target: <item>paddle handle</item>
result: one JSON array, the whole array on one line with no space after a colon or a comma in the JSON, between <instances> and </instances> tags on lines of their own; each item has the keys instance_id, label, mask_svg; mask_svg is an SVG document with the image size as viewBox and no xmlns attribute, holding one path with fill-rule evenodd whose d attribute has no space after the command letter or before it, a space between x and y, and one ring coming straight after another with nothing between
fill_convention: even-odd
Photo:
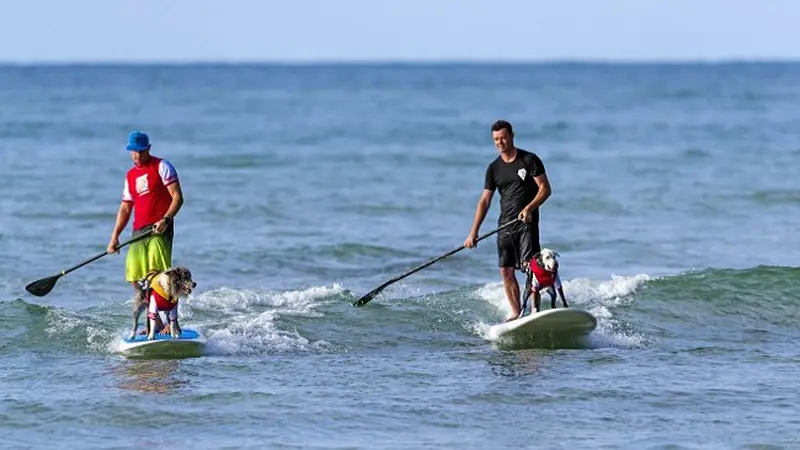
<instances>
[{"instance_id":1,"label":"paddle handle","mask_svg":"<svg viewBox=\"0 0 800 450\"><path fill-rule=\"evenodd\" d=\"M101 258L109 254L107 252L103 252L98 254L93 257L86 260L82 262L77 265L63 271L61 273L62 276L67 274ZM151 229L136 237L122 243L116 248L119 249L128 245L134 242L138 241L147 237L154 233L154 229Z\"/></svg>"}]
</instances>

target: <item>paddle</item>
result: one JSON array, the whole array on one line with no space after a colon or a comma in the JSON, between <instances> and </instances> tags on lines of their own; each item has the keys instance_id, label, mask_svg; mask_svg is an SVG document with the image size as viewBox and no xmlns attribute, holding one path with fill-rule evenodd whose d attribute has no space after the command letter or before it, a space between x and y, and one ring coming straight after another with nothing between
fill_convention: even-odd
<instances>
[{"instance_id":1,"label":"paddle","mask_svg":"<svg viewBox=\"0 0 800 450\"><path fill-rule=\"evenodd\" d=\"M390 280L379 286L353 303L353 306L363 306L374 298L384 289L388 286L409 276L433 264L438 261L454 254L464 249L464 244L463 246L458 247L415 268L401 275ZM475 242L478 242L496 233L514 223L520 219L514 219L487 233L478 237Z\"/></svg>"},{"instance_id":2,"label":"paddle","mask_svg":"<svg viewBox=\"0 0 800 450\"><path fill-rule=\"evenodd\" d=\"M33 295L41 297L46 295L52 290L59 278L102 257L108 254L106 251L86 260L75 266L65 270L56 275L41 279L28 284L25 289ZM142 239L152 234L153 230L152 229L138 236L120 244L117 248L121 248L134 242Z\"/></svg>"},{"instance_id":3,"label":"paddle","mask_svg":"<svg viewBox=\"0 0 800 450\"><path fill-rule=\"evenodd\" d=\"M521 306L519 315L517 319L524 317L527 306L532 289L532 279L533 277L532 272L529 267L526 279L523 298Z\"/></svg>"}]
</instances>

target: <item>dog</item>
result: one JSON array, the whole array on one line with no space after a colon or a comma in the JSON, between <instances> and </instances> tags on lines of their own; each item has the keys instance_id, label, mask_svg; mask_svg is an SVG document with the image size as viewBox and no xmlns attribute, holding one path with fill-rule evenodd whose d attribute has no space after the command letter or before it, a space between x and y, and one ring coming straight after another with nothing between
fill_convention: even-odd
<instances>
[{"instance_id":1,"label":"dog","mask_svg":"<svg viewBox=\"0 0 800 450\"><path fill-rule=\"evenodd\" d=\"M181 330L178 320L178 302L182 299L188 297L197 285L193 278L190 270L182 266L177 266L164 271L149 271L145 277L135 283L136 291L133 303L133 327L130 336L131 340L135 337L140 315L143 311L147 310L146 332L148 341L155 339L155 334L168 328L170 335L174 338L180 338ZM162 311L166 312L169 322L168 326L163 324L159 315Z\"/></svg>"},{"instance_id":2,"label":"dog","mask_svg":"<svg viewBox=\"0 0 800 450\"><path fill-rule=\"evenodd\" d=\"M556 309L556 289L561 300L563 307L569 308L564 292L559 273L559 254L553 250L548 248L543 248L533 256L531 260L523 263L523 270L526 274L525 297L521 308L519 317L523 316L526 308L529 296L533 295L535 312L540 312L541 292L548 291L551 298L551 308Z\"/></svg>"}]
</instances>

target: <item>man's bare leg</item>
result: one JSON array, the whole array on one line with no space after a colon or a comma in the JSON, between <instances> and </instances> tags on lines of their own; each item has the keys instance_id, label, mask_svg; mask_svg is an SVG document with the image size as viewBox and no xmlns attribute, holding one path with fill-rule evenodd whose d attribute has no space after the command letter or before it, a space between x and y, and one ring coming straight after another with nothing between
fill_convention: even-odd
<instances>
[{"instance_id":1,"label":"man's bare leg","mask_svg":"<svg viewBox=\"0 0 800 450\"><path fill-rule=\"evenodd\" d=\"M514 267L501 267L500 270L504 285L505 294L511 309L511 315L503 321L507 322L516 319L520 313L520 296L519 285L516 276Z\"/></svg>"}]
</instances>

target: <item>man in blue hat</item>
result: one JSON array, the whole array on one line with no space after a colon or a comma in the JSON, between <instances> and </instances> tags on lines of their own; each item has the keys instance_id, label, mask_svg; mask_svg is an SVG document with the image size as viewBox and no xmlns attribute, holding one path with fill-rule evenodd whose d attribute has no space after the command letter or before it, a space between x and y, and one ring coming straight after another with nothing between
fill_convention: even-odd
<instances>
[{"instance_id":1,"label":"man in blue hat","mask_svg":"<svg viewBox=\"0 0 800 450\"><path fill-rule=\"evenodd\" d=\"M176 169L169 161L150 155L151 144L148 135L141 131L133 131L129 136L127 149L131 155L134 165L126 174L121 203L107 250L109 254L119 252L119 236L128 224L132 210L134 214L133 227L133 238L153 228L155 234L131 244L127 254L125 271L126 281L131 283L137 288L136 282L144 277L151 270L165 271L171 267L172 244L174 233L174 219L183 204L183 196Z\"/></svg>"}]
</instances>

